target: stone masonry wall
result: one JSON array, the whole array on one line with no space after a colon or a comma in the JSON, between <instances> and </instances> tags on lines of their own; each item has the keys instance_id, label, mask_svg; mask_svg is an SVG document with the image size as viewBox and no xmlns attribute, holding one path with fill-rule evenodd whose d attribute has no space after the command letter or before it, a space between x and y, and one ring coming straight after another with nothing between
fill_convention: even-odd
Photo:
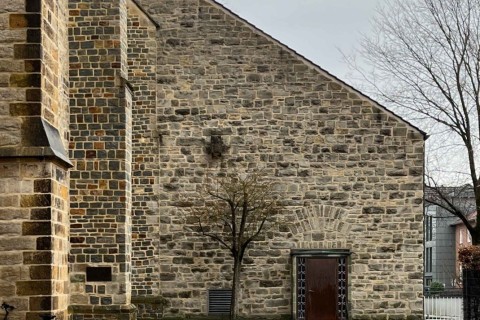
<instances>
[{"instance_id":1,"label":"stone masonry wall","mask_svg":"<svg viewBox=\"0 0 480 320\"><path fill-rule=\"evenodd\" d=\"M59 130L65 150L67 150L68 146L69 114L68 108L69 104L68 97L69 78L68 61L69 57L68 52L68 30L67 26L68 16L68 0L43 0L41 9L42 33L41 69L42 71L42 117ZM26 1L33 4L37 1Z\"/></svg>"},{"instance_id":2,"label":"stone masonry wall","mask_svg":"<svg viewBox=\"0 0 480 320\"><path fill-rule=\"evenodd\" d=\"M70 288L71 310L74 319L130 319L134 317L134 309L131 305L131 190L132 96L127 80L127 0L91 1L69 0L70 83L70 155L75 165L71 173L71 231L70 235L71 245L70 257L71 269L70 277L72 284Z\"/></svg>"},{"instance_id":3,"label":"stone masonry wall","mask_svg":"<svg viewBox=\"0 0 480 320\"><path fill-rule=\"evenodd\" d=\"M41 85L40 66L41 36L40 1L11 0L0 7L0 27L1 31L0 38L2 45L0 49L0 87L1 96L0 123L0 148L4 149L22 146L27 147L35 144L32 137L23 133L27 130L31 123L37 123L42 110L40 101L41 94L40 89Z\"/></svg>"},{"instance_id":4,"label":"stone masonry wall","mask_svg":"<svg viewBox=\"0 0 480 320\"><path fill-rule=\"evenodd\" d=\"M2 301L16 308L9 318L14 319L38 319L40 314L55 314L58 319L65 320L68 303L68 176L66 169L51 162L20 160L0 161L0 211L1 217L0 228L1 232L0 239L2 250L0 257L0 272L2 276L0 283Z\"/></svg>"},{"instance_id":5,"label":"stone masonry wall","mask_svg":"<svg viewBox=\"0 0 480 320\"><path fill-rule=\"evenodd\" d=\"M1 87L2 101L2 107L0 111L0 148L4 149L4 155L8 151L11 156L19 153L18 147L45 147L49 144L44 140L44 135L37 133L42 130L41 117L58 130L65 149L67 145L68 113L68 86L66 18L66 0L58 1L42 1L38 0L26 1L17 1L9 0L0 7L2 33L0 37L2 48L0 53L1 65L0 73L2 81ZM32 151L27 154L33 155L36 151Z\"/></svg>"},{"instance_id":6,"label":"stone masonry wall","mask_svg":"<svg viewBox=\"0 0 480 320\"><path fill-rule=\"evenodd\" d=\"M6 0L0 6L0 101L0 240L1 246L0 261L0 300L15 307L8 319L38 319L40 314L55 314L58 319L65 319L68 305L68 211L69 207L68 188L69 179L67 170L69 165L65 150L67 145L67 104L68 89L67 74L66 1Z\"/></svg>"},{"instance_id":7,"label":"stone masonry wall","mask_svg":"<svg viewBox=\"0 0 480 320\"><path fill-rule=\"evenodd\" d=\"M185 224L186 204L195 198L208 169L263 167L279 185L285 207L285 219L292 222L268 232L247 254L240 313L247 315L289 314L291 309L291 276L290 249L350 249L349 298L352 319L398 319L422 317L422 210L423 136L419 131L317 67L209 1L196 0L141 1L160 24L158 50L158 132L160 136L160 294L169 300L168 315L207 314L207 289L230 287L231 261L228 253L216 244L191 231L193 226ZM228 148L221 159L212 159L205 151L213 136L220 136Z\"/></svg>"},{"instance_id":8,"label":"stone masonry wall","mask_svg":"<svg viewBox=\"0 0 480 320\"><path fill-rule=\"evenodd\" d=\"M159 220L158 195L159 163L158 136L156 132L156 59L157 54L156 37L156 24L133 2L128 2L128 51L129 79L133 89L133 106L132 115L133 119L132 156L132 217L132 293L134 297L158 294L158 260Z\"/></svg>"}]
</instances>

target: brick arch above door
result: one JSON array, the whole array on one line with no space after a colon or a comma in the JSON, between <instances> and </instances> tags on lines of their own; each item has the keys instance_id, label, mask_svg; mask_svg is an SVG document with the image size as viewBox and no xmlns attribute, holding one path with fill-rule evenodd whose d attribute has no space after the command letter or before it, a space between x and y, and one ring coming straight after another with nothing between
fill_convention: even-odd
<instances>
[{"instance_id":1,"label":"brick arch above door","mask_svg":"<svg viewBox=\"0 0 480 320\"><path fill-rule=\"evenodd\" d=\"M311 249L319 248L328 249L343 248L347 247L348 235L352 225L347 221L348 213L345 209L326 205L313 205L302 208L295 213L296 220L290 226L293 237L297 239L296 244L296 248Z\"/></svg>"}]
</instances>

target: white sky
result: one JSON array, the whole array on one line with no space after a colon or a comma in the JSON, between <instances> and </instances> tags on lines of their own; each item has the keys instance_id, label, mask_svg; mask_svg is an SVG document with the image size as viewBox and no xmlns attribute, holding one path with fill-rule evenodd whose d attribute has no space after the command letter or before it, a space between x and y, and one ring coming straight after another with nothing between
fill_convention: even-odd
<instances>
[{"instance_id":1,"label":"white sky","mask_svg":"<svg viewBox=\"0 0 480 320\"><path fill-rule=\"evenodd\" d=\"M267 33L341 79L349 81L346 76L348 69L339 50L349 54L354 47L358 47L361 34L370 32L370 20L376 13L376 6L383 0L217 0L217 1Z\"/></svg>"}]
</instances>

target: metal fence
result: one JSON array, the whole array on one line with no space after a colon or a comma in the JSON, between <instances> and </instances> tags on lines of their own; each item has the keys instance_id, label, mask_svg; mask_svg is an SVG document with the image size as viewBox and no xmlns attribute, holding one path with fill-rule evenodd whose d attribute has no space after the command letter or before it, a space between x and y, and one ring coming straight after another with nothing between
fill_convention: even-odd
<instances>
[{"instance_id":1,"label":"metal fence","mask_svg":"<svg viewBox=\"0 0 480 320\"><path fill-rule=\"evenodd\" d=\"M424 298L424 319L447 320L463 320L463 297L444 297L430 296Z\"/></svg>"}]
</instances>

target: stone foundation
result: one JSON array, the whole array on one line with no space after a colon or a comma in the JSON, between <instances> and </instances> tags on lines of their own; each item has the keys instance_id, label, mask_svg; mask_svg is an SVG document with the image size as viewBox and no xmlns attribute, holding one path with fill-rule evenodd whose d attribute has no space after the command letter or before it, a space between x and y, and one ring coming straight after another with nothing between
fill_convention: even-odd
<instances>
[{"instance_id":1,"label":"stone foundation","mask_svg":"<svg viewBox=\"0 0 480 320\"><path fill-rule=\"evenodd\" d=\"M69 307L70 320L85 320L89 319L94 320L133 320L137 319L136 316L137 309L134 305L98 306L88 306L77 305Z\"/></svg>"}]
</instances>

